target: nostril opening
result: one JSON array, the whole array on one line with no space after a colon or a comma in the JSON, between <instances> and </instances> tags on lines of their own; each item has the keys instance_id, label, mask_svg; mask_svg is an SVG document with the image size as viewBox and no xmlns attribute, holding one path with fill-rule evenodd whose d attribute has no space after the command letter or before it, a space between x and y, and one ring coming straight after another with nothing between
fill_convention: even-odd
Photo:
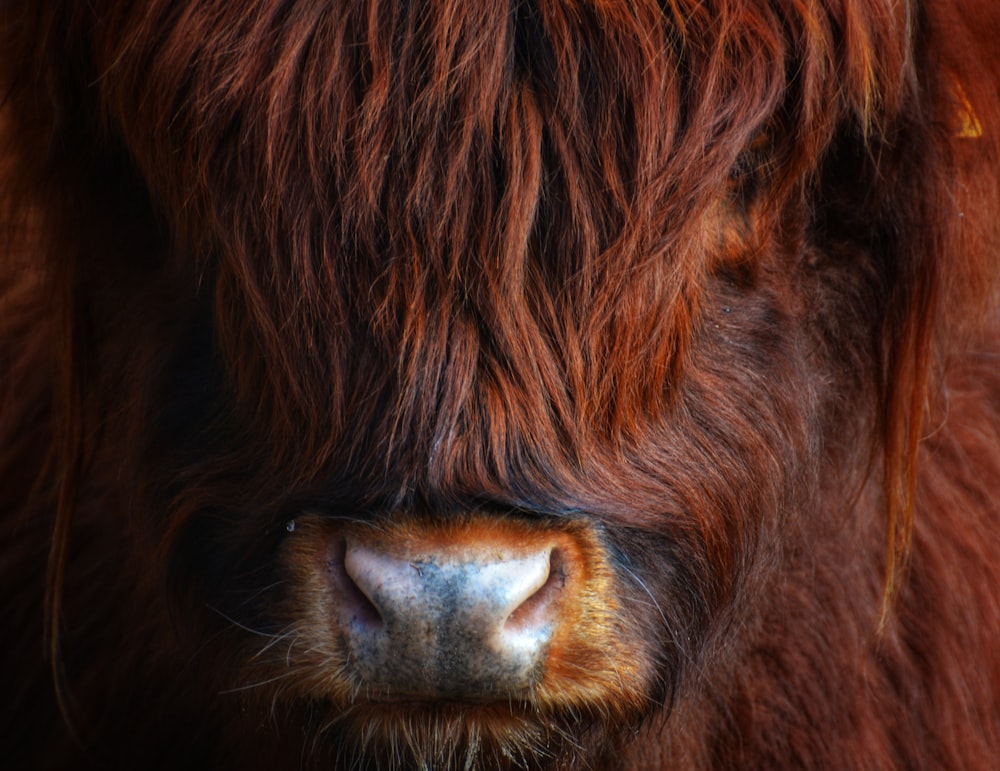
<instances>
[{"instance_id":1,"label":"nostril opening","mask_svg":"<svg viewBox=\"0 0 1000 771\"><path fill-rule=\"evenodd\" d=\"M345 562L347 547L346 542L341 540L331 549L326 565L330 581L335 593L334 601L343 619L348 623L362 626L374 631L384 627L384 621L377 608L363 590L348 572Z\"/></svg>"},{"instance_id":2,"label":"nostril opening","mask_svg":"<svg viewBox=\"0 0 1000 771\"><path fill-rule=\"evenodd\" d=\"M551 607L561 593L567 581L567 571L565 561L560 549L552 549L549 555L549 567L547 579L540 587L510 614L504 623L504 629L511 631L524 630L541 625L551 620Z\"/></svg>"}]
</instances>

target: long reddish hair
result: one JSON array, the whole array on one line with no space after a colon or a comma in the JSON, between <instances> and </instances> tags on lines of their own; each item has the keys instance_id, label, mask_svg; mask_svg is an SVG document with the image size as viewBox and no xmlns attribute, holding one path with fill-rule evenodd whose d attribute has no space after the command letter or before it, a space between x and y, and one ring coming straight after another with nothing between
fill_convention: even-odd
<instances>
[{"instance_id":1,"label":"long reddish hair","mask_svg":"<svg viewBox=\"0 0 1000 771\"><path fill-rule=\"evenodd\" d=\"M268 1L258 3L95 0L89 3L21 2L4 10L2 53L9 163L3 229L14 253L42 255L25 273L43 276L60 311L55 448L43 472L59 480L46 606L53 659L57 661L60 596L82 476L95 462L96 391L141 394L122 406L122 440L139 442L178 331L165 312L131 329L119 323L112 344L100 337L111 317L95 318L102 276L161 279L163 308L175 286L187 291L173 308L191 324L206 307L221 359L227 416L207 426L223 452L198 458L185 469L159 540L168 553L196 512L267 489L307 487L336 467L388 482L379 493L392 507L445 489L509 499L512 505L590 503L588 486L613 486L622 508L600 512L634 526L657 526L648 486L598 471L638 452L677 406L682 382L702 384L720 415L731 409L698 352L713 277L744 285L784 261L790 271L822 248L847 262L861 286L814 297L817 303L854 302L828 331L831 358L860 363L861 394L872 404L867 466L882 477L887 539L883 600L896 595L910 540L919 442L943 351L993 299L991 233L962 226L999 199L994 180L970 175L973 165L998 163L996 85L975 75L985 56L999 58L979 45L991 0L968 2L959 10L894 0L768 3L749 0L533 3ZM683 506L719 575L730 574L751 526L736 519L723 535L710 512L741 509L737 498L720 503L692 486ZM776 464L748 424L745 446L703 448L722 473L751 485ZM107 362L132 346L142 365L109 372ZM766 418L781 418L783 404L761 407ZM97 183L111 207L89 201Z\"/></svg>"}]
</instances>

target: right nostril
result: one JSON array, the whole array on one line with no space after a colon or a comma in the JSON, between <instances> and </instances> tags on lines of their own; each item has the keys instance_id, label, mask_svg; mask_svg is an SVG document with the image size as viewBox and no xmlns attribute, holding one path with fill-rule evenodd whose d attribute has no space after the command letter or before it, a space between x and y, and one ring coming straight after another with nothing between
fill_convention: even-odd
<instances>
[{"instance_id":1,"label":"right nostril","mask_svg":"<svg viewBox=\"0 0 1000 771\"><path fill-rule=\"evenodd\" d=\"M341 616L350 626L359 626L374 632L380 629L385 625L380 611L351 574L346 561L347 546L345 541L340 541L333 548L327 561L327 568L331 582L338 595L337 603Z\"/></svg>"},{"instance_id":2,"label":"right nostril","mask_svg":"<svg viewBox=\"0 0 1000 771\"><path fill-rule=\"evenodd\" d=\"M543 584L510 613L503 625L504 632L524 633L543 628L552 621L553 606L566 583L567 577L566 567L561 552L554 548L549 555L548 575Z\"/></svg>"}]
</instances>

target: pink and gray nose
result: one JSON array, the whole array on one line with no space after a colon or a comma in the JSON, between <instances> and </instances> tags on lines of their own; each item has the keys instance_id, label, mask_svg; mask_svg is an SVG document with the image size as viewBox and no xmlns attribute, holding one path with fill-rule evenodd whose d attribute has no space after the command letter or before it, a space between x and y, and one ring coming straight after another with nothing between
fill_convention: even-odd
<instances>
[{"instance_id":1,"label":"pink and gray nose","mask_svg":"<svg viewBox=\"0 0 1000 771\"><path fill-rule=\"evenodd\" d=\"M343 570L336 600L353 666L370 691L397 698L489 700L525 694L541 675L566 576L559 551L551 546L515 551L487 547L452 550L445 548L388 553L375 545L347 544L343 553Z\"/></svg>"}]
</instances>

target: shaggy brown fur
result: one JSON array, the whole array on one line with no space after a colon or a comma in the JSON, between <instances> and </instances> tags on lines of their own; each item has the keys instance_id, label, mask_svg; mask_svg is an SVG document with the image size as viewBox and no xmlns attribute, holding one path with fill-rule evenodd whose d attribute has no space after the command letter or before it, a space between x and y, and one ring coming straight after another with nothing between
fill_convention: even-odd
<instances>
[{"instance_id":1,"label":"shaggy brown fur","mask_svg":"<svg viewBox=\"0 0 1000 771\"><path fill-rule=\"evenodd\" d=\"M1000 346L995 275L1000 271L1000 6L993 0L733 0L603 1L11 0L0 5L0 235L0 580L3 584L2 765L11 768L354 768L989 769L1000 754ZM529 696L495 703L389 703L367 693L323 615L328 588L315 564L332 539L373 526L392 539L533 533L571 543L588 575L572 634L554 640L549 667Z\"/></svg>"}]
</instances>

